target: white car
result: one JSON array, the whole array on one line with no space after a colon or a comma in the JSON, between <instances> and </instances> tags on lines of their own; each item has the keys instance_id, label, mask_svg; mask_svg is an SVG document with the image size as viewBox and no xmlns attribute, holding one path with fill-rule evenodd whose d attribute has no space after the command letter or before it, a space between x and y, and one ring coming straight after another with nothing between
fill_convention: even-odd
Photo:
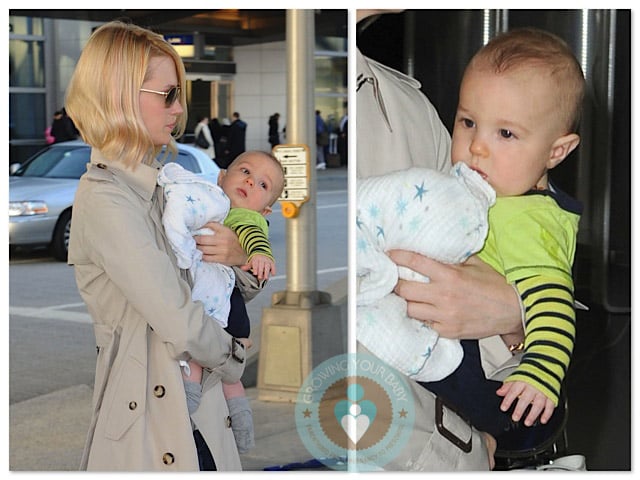
<instances>
[{"instance_id":1,"label":"white car","mask_svg":"<svg viewBox=\"0 0 640 480\"><path fill-rule=\"evenodd\" d=\"M34 155L9 176L9 248L48 246L56 259L66 262L72 213L72 205L80 176L86 171L86 166L90 161L90 146L78 140L49 145ZM202 151L190 145L178 143L179 152L177 158L171 155L166 161L175 161L188 170L215 180L220 170L216 163Z\"/></svg>"}]
</instances>

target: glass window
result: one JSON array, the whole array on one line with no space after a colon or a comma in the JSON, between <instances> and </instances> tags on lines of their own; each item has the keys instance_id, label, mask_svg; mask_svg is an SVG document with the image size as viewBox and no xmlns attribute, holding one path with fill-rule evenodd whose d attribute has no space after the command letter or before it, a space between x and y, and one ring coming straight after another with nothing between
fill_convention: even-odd
<instances>
[{"instance_id":1,"label":"glass window","mask_svg":"<svg viewBox=\"0 0 640 480\"><path fill-rule=\"evenodd\" d=\"M341 37L316 37L315 51L319 51L340 52L346 52L348 47L348 39Z\"/></svg>"},{"instance_id":2,"label":"glass window","mask_svg":"<svg viewBox=\"0 0 640 480\"><path fill-rule=\"evenodd\" d=\"M204 40L204 44L202 52L202 59L218 61L233 61L233 50L232 46L220 44L220 37L205 35Z\"/></svg>"},{"instance_id":3,"label":"glass window","mask_svg":"<svg viewBox=\"0 0 640 480\"><path fill-rule=\"evenodd\" d=\"M233 87L231 82L226 82L222 81L220 82L216 82L217 86L216 93L216 106L217 104L216 113L217 111L216 117L221 120L226 118L229 119L232 115L232 107L231 102L233 94Z\"/></svg>"},{"instance_id":4,"label":"glass window","mask_svg":"<svg viewBox=\"0 0 640 480\"><path fill-rule=\"evenodd\" d=\"M16 176L33 177L60 178L68 178L79 179L82 174L86 172L86 166L90 159L90 147L84 147L69 149L58 147L51 147L24 165L21 169L16 172Z\"/></svg>"},{"instance_id":5,"label":"glass window","mask_svg":"<svg viewBox=\"0 0 640 480\"><path fill-rule=\"evenodd\" d=\"M316 94L321 93L334 93L347 95L347 80L348 70L346 57L315 56L316 84Z\"/></svg>"},{"instance_id":6,"label":"glass window","mask_svg":"<svg viewBox=\"0 0 640 480\"><path fill-rule=\"evenodd\" d=\"M187 170L196 173L201 173L201 170L197 160L191 155L183 151L179 151L176 158L171 152L166 162L175 162L177 163Z\"/></svg>"},{"instance_id":7,"label":"glass window","mask_svg":"<svg viewBox=\"0 0 640 480\"><path fill-rule=\"evenodd\" d=\"M315 44L315 109L320 111L321 116L327 126L329 133L337 133L340 121L347 110L348 88L348 75L347 54L348 42L347 38L339 37L317 36ZM329 152L335 153L333 148L332 138L330 138Z\"/></svg>"},{"instance_id":8,"label":"glass window","mask_svg":"<svg viewBox=\"0 0 640 480\"><path fill-rule=\"evenodd\" d=\"M45 87L44 61L44 53L43 42L39 41L18 40L14 39L9 41L9 65L10 87Z\"/></svg>"},{"instance_id":9,"label":"glass window","mask_svg":"<svg viewBox=\"0 0 640 480\"><path fill-rule=\"evenodd\" d=\"M222 61L233 61L232 48L227 46L205 45L202 58L207 60Z\"/></svg>"},{"instance_id":10,"label":"glass window","mask_svg":"<svg viewBox=\"0 0 640 480\"><path fill-rule=\"evenodd\" d=\"M23 35L43 35L43 18L28 17L10 16L9 23L10 34Z\"/></svg>"},{"instance_id":11,"label":"glass window","mask_svg":"<svg viewBox=\"0 0 640 480\"><path fill-rule=\"evenodd\" d=\"M45 118L46 114L45 105L45 93L10 93L9 98L10 102L9 115L9 132L11 140L18 139L34 139L32 138L44 139L44 127L49 124L49 120Z\"/></svg>"},{"instance_id":12,"label":"glass window","mask_svg":"<svg viewBox=\"0 0 640 480\"><path fill-rule=\"evenodd\" d=\"M51 178L80 178L87 170L87 165L90 161L90 148L81 148L67 152L66 152L59 162L48 172L47 176Z\"/></svg>"}]
</instances>

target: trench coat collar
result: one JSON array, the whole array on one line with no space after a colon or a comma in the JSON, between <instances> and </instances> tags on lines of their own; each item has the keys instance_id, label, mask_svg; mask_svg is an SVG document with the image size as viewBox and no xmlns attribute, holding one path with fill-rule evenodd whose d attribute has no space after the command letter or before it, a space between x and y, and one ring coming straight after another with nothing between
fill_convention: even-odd
<instances>
[{"instance_id":1,"label":"trench coat collar","mask_svg":"<svg viewBox=\"0 0 640 480\"><path fill-rule=\"evenodd\" d=\"M92 149L91 156L91 164L101 168L106 168L129 185L139 196L148 201L151 200L156 189L159 170L161 166L160 162L155 158L150 166L139 162L134 169L124 168L124 164L110 160L106 157L97 149Z\"/></svg>"},{"instance_id":2,"label":"trench coat collar","mask_svg":"<svg viewBox=\"0 0 640 480\"><path fill-rule=\"evenodd\" d=\"M357 70L356 93L370 88L379 111L382 116L389 131L393 133L393 129L385 103L383 92L386 88L384 85L385 79L375 75L377 70L394 79L394 82L403 83L413 89L420 90L421 84L418 80L363 55L358 48L356 50L356 66Z\"/></svg>"},{"instance_id":3,"label":"trench coat collar","mask_svg":"<svg viewBox=\"0 0 640 480\"><path fill-rule=\"evenodd\" d=\"M358 83L367 78L371 78L375 79L376 84L380 82L374 71L377 69L384 71L393 76L396 80L406 84L416 89L420 89L422 84L416 79L401 72L365 56L358 48L356 51L357 66L356 64L357 71Z\"/></svg>"}]
</instances>

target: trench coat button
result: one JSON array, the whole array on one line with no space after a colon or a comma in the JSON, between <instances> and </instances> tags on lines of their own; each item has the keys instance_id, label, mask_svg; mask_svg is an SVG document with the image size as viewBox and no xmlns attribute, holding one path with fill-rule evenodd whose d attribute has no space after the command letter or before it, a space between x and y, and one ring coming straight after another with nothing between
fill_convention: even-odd
<instances>
[{"instance_id":1,"label":"trench coat button","mask_svg":"<svg viewBox=\"0 0 640 480\"><path fill-rule=\"evenodd\" d=\"M162 457L162 460L165 465L171 465L173 464L175 459L173 454L166 452L168 453L164 453Z\"/></svg>"},{"instance_id":2,"label":"trench coat button","mask_svg":"<svg viewBox=\"0 0 640 480\"><path fill-rule=\"evenodd\" d=\"M232 424L232 420L230 416L227 416L225 420L226 426L227 428L231 428Z\"/></svg>"},{"instance_id":3,"label":"trench coat button","mask_svg":"<svg viewBox=\"0 0 640 480\"><path fill-rule=\"evenodd\" d=\"M157 398L161 398L164 397L165 393L165 387L161 385L156 385L154 388L154 394Z\"/></svg>"},{"instance_id":4,"label":"trench coat button","mask_svg":"<svg viewBox=\"0 0 640 480\"><path fill-rule=\"evenodd\" d=\"M129 409L131 410L135 410L137 407L137 402L133 401L129 402Z\"/></svg>"}]
</instances>

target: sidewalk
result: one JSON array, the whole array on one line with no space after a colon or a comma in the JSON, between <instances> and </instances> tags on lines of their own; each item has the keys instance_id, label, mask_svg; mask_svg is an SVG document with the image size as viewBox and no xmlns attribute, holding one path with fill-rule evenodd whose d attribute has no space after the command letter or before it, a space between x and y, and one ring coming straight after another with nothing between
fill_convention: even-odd
<instances>
[{"instance_id":1,"label":"sidewalk","mask_svg":"<svg viewBox=\"0 0 640 480\"><path fill-rule=\"evenodd\" d=\"M10 406L10 436L9 471L71 471L78 470L90 419L92 388L86 385L79 385L21 402ZM249 471L259 471L269 467L295 462L308 461L311 457L299 439L294 420L294 412L295 404L257 401L257 388L253 387L247 389L254 415L256 447L248 453L241 456L243 469Z\"/></svg>"},{"instance_id":2,"label":"sidewalk","mask_svg":"<svg viewBox=\"0 0 640 480\"><path fill-rule=\"evenodd\" d=\"M92 386L78 385L10 405L9 410L9 471L73 471L78 469L91 414ZM304 462L310 460L311 456L303 445L298 435L294 419L295 404L259 401L255 380L258 356L254 354L250 359L243 378L253 408L256 447L240 457L245 471L260 471L266 468L294 462ZM346 277L327 290L335 305L340 305L342 321L347 322ZM337 337L337 342L346 340Z\"/></svg>"}]
</instances>

